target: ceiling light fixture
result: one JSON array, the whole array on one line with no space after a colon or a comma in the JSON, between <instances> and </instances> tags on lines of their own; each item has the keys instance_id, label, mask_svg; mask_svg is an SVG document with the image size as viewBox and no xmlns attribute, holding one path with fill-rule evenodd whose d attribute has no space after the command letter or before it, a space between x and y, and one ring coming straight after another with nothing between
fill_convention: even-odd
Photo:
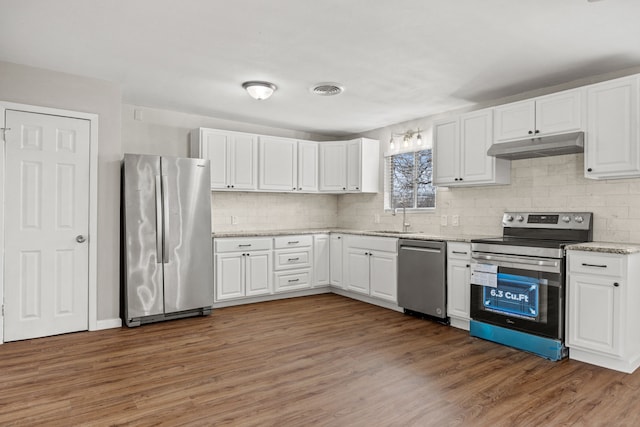
<instances>
[{"instance_id":1,"label":"ceiling light fixture","mask_svg":"<svg viewBox=\"0 0 640 427\"><path fill-rule=\"evenodd\" d=\"M257 100L264 100L269 98L278 87L274 84L269 82L261 81L247 81L242 84L242 86L248 93L252 97Z\"/></svg>"}]
</instances>

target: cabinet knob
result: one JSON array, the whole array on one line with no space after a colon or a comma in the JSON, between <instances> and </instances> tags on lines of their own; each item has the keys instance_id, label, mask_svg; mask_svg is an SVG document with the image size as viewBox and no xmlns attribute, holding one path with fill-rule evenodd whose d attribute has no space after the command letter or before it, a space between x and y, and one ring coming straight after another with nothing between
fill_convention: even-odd
<instances>
[{"instance_id":1,"label":"cabinet knob","mask_svg":"<svg viewBox=\"0 0 640 427\"><path fill-rule=\"evenodd\" d=\"M470 264L466 264L466 267L469 268L470 266Z\"/></svg>"},{"instance_id":2,"label":"cabinet knob","mask_svg":"<svg viewBox=\"0 0 640 427\"><path fill-rule=\"evenodd\" d=\"M462 179L464 178L459 178L460 181L464 180Z\"/></svg>"},{"instance_id":3,"label":"cabinet knob","mask_svg":"<svg viewBox=\"0 0 640 427\"><path fill-rule=\"evenodd\" d=\"M529 134L533 134L533 131L529 130L528 133Z\"/></svg>"},{"instance_id":4,"label":"cabinet knob","mask_svg":"<svg viewBox=\"0 0 640 427\"><path fill-rule=\"evenodd\" d=\"M365 252L365 255L369 255L369 253L367 252Z\"/></svg>"},{"instance_id":5,"label":"cabinet knob","mask_svg":"<svg viewBox=\"0 0 640 427\"><path fill-rule=\"evenodd\" d=\"M618 282L614 282L613 286L615 287L619 287L620 286Z\"/></svg>"},{"instance_id":6,"label":"cabinet knob","mask_svg":"<svg viewBox=\"0 0 640 427\"><path fill-rule=\"evenodd\" d=\"M298 190L301 191L302 189L303 188L299 187Z\"/></svg>"},{"instance_id":7,"label":"cabinet knob","mask_svg":"<svg viewBox=\"0 0 640 427\"><path fill-rule=\"evenodd\" d=\"M535 134L537 134L541 132L539 130L535 130Z\"/></svg>"},{"instance_id":8,"label":"cabinet knob","mask_svg":"<svg viewBox=\"0 0 640 427\"><path fill-rule=\"evenodd\" d=\"M460 179L456 178L455 177L454 181L458 181Z\"/></svg>"},{"instance_id":9,"label":"cabinet knob","mask_svg":"<svg viewBox=\"0 0 640 427\"><path fill-rule=\"evenodd\" d=\"M343 187L342 190L346 190L346 187Z\"/></svg>"},{"instance_id":10,"label":"cabinet knob","mask_svg":"<svg viewBox=\"0 0 640 427\"><path fill-rule=\"evenodd\" d=\"M588 172L592 172L592 168L588 168L587 171Z\"/></svg>"}]
</instances>

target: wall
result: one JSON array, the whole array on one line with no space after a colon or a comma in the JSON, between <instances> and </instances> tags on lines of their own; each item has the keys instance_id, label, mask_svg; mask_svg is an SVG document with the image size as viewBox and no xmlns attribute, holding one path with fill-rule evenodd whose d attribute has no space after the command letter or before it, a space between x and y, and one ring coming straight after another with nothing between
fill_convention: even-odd
<instances>
[{"instance_id":1,"label":"wall","mask_svg":"<svg viewBox=\"0 0 640 427\"><path fill-rule=\"evenodd\" d=\"M640 242L640 179L625 179L598 181L585 179L583 168L584 154L576 154L543 158L512 161L511 185L444 189L438 188L435 209L429 212L407 213L407 220L411 225L410 229L440 236L477 236L498 235L502 234L501 221L502 213L509 210L552 211L585 211L594 213L594 240L617 242ZM345 228L390 230L400 230L402 226L402 217L383 210L383 194L374 196L340 195L338 202L338 225ZM426 142L430 143L432 125L434 120L471 110L465 109L398 124L367 132L363 136L381 140L381 168L383 163L383 151L389 151L389 140L392 133L401 133L409 130L422 129ZM547 94L632 74L640 73L640 68L630 69L530 92L480 105L472 109L477 109ZM459 227L451 226L453 215L459 216ZM374 221L376 215L380 216L380 224ZM447 226L440 223L446 215Z\"/></svg>"},{"instance_id":2,"label":"wall","mask_svg":"<svg viewBox=\"0 0 640 427\"><path fill-rule=\"evenodd\" d=\"M224 192L212 192L212 227L214 231L237 231L274 230L298 228L324 228L337 226L337 195L313 195L278 193ZM189 155L189 131L199 127L205 127L311 140L325 140L325 136L225 120L190 114L131 105L122 105L122 144L123 152L154 154L184 157ZM142 120L136 120L134 113L137 109ZM236 224L232 224L232 216L236 218Z\"/></svg>"},{"instance_id":3,"label":"wall","mask_svg":"<svg viewBox=\"0 0 640 427\"><path fill-rule=\"evenodd\" d=\"M121 93L119 85L109 82L4 62L0 62L0 99L4 101L99 114L98 182L97 291L98 305L97 316L98 320L119 318L119 185L121 149Z\"/></svg>"}]
</instances>

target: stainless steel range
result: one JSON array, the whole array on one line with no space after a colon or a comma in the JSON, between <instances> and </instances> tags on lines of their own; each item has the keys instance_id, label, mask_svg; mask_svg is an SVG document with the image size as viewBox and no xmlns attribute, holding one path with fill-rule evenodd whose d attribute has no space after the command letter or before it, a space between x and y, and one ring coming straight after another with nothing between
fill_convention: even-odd
<instances>
[{"instance_id":1,"label":"stainless steel range","mask_svg":"<svg viewBox=\"0 0 640 427\"><path fill-rule=\"evenodd\" d=\"M552 360L560 360L568 354L564 343L565 283L565 260L564 247L569 244L592 241L593 213L578 212L540 213L508 212L503 215L503 237L472 240L471 312L470 335L531 352Z\"/></svg>"}]
</instances>

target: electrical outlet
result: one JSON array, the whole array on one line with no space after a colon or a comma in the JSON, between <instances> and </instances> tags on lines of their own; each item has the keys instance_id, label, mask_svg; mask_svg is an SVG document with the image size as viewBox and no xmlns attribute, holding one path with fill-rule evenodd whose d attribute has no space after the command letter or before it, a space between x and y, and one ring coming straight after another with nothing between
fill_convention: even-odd
<instances>
[{"instance_id":1,"label":"electrical outlet","mask_svg":"<svg viewBox=\"0 0 640 427\"><path fill-rule=\"evenodd\" d=\"M459 215L453 215L452 218L452 226L457 227L459 226Z\"/></svg>"},{"instance_id":2,"label":"electrical outlet","mask_svg":"<svg viewBox=\"0 0 640 427\"><path fill-rule=\"evenodd\" d=\"M379 224L380 222L380 215L378 214L374 214L374 222L375 224Z\"/></svg>"},{"instance_id":3,"label":"electrical outlet","mask_svg":"<svg viewBox=\"0 0 640 427\"><path fill-rule=\"evenodd\" d=\"M234 225L238 224L238 217L236 216L231 216L231 224Z\"/></svg>"},{"instance_id":4,"label":"electrical outlet","mask_svg":"<svg viewBox=\"0 0 640 427\"><path fill-rule=\"evenodd\" d=\"M448 219L447 215L441 215L441 226L447 226L448 224Z\"/></svg>"}]
</instances>

